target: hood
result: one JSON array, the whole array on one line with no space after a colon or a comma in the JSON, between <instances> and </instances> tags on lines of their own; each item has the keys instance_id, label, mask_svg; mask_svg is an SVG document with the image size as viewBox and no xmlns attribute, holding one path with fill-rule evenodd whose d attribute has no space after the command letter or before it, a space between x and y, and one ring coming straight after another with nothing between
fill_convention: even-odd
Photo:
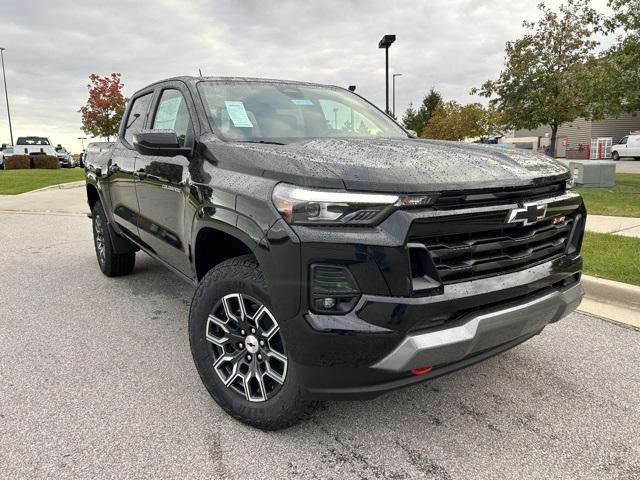
<instances>
[{"instance_id":1,"label":"hood","mask_svg":"<svg viewBox=\"0 0 640 480\"><path fill-rule=\"evenodd\" d=\"M305 186L386 192L421 192L519 186L549 183L569 177L569 170L561 164L543 155L517 149L507 149L490 145L415 139L341 139L331 138L307 140L283 145L213 141L206 143L209 156L220 167L252 174Z\"/></svg>"}]
</instances>

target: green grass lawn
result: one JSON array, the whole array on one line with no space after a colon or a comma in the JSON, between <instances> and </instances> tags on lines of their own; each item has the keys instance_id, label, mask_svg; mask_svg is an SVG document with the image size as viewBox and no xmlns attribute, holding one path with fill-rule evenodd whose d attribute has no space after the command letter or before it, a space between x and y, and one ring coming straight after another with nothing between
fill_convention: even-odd
<instances>
[{"instance_id":1,"label":"green grass lawn","mask_svg":"<svg viewBox=\"0 0 640 480\"><path fill-rule=\"evenodd\" d=\"M13 194L18 194L57 184L76 181L84 179L84 170L80 168L72 168L70 169L50 169L0 170L0 195Z\"/></svg>"},{"instance_id":2,"label":"green grass lawn","mask_svg":"<svg viewBox=\"0 0 640 480\"><path fill-rule=\"evenodd\" d=\"M640 286L640 238L627 237L618 235L590 232L586 232L582 249L582 254L584 258L584 270L586 274Z\"/></svg>"},{"instance_id":3,"label":"green grass lawn","mask_svg":"<svg viewBox=\"0 0 640 480\"><path fill-rule=\"evenodd\" d=\"M583 197L589 214L631 217L640 217L640 174L616 174L616 185L611 188L603 188L583 187L576 189Z\"/></svg>"}]
</instances>

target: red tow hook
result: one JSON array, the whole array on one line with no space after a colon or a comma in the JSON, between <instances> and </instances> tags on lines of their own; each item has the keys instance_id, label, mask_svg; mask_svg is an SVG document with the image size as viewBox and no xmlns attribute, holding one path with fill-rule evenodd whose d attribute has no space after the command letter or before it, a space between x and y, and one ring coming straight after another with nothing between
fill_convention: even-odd
<instances>
[{"instance_id":1,"label":"red tow hook","mask_svg":"<svg viewBox=\"0 0 640 480\"><path fill-rule=\"evenodd\" d=\"M415 368L411 370L411 371L413 375L422 375L427 373L431 371L432 370L432 366L425 366L427 367Z\"/></svg>"}]
</instances>

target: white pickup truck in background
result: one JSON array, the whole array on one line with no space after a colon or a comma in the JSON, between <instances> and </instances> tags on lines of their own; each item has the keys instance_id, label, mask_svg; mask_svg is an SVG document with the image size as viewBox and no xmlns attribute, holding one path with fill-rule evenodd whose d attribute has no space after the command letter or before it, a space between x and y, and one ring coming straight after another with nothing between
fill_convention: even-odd
<instances>
[{"instance_id":1,"label":"white pickup truck in background","mask_svg":"<svg viewBox=\"0 0 640 480\"><path fill-rule=\"evenodd\" d=\"M44 154L58 157L57 156L57 152L49 139L45 137L29 136L24 137L18 137L14 150L14 154L22 154L31 155Z\"/></svg>"}]
</instances>

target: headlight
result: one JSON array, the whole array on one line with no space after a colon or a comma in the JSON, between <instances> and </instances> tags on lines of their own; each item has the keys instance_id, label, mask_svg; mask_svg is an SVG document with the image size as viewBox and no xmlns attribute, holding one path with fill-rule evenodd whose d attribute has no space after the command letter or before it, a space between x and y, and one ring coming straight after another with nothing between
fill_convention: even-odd
<instances>
[{"instance_id":1,"label":"headlight","mask_svg":"<svg viewBox=\"0 0 640 480\"><path fill-rule=\"evenodd\" d=\"M432 203L434 197L427 195L403 195L351 192L336 190L309 189L288 184L281 183L276 186L272 195L274 205L288 223L309 224L349 224L370 225L379 222L395 208L427 206Z\"/></svg>"}]
</instances>

